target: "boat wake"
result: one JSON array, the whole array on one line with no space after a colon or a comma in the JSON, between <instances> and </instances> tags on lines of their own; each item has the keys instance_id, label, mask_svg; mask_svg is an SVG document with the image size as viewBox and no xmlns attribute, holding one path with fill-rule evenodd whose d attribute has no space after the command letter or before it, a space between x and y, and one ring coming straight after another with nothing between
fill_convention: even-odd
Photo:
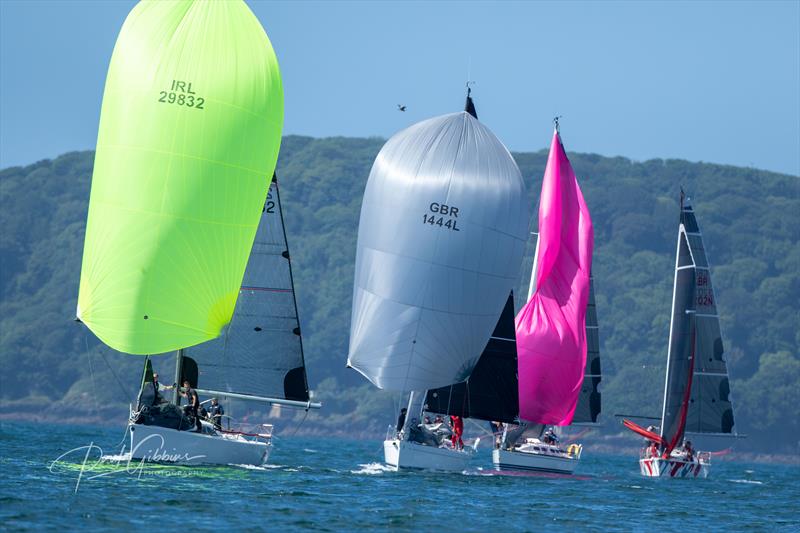
<instances>
[{"instance_id":1,"label":"boat wake","mask_svg":"<svg viewBox=\"0 0 800 533\"><path fill-rule=\"evenodd\" d=\"M735 483L750 484L762 485L765 484L761 481L756 480L738 479L732 479L728 481Z\"/></svg>"},{"instance_id":2,"label":"boat wake","mask_svg":"<svg viewBox=\"0 0 800 533\"><path fill-rule=\"evenodd\" d=\"M285 468L283 465L271 464L260 465L240 464L229 464L228 466L236 467L247 470L266 471Z\"/></svg>"},{"instance_id":3,"label":"boat wake","mask_svg":"<svg viewBox=\"0 0 800 533\"><path fill-rule=\"evenodd\" d=\"M366 464L361 464L358 466L362 467L358 470L351 470L351 474L368 475L377 475L382 474L386 472L393 472L396 470L394 468L385 464L381 463L370 463Z\"/></svg>"},{"instance_id":4,"label":"boat wake","mask_svg":"<svg viewBox=\"0 0 800 533\"><path fill-rule=\"evenodd\" d=\"M130 452L127 453L111 455L102 455L101 460L109 462L119 462L121 463L131 461L132 457Z\"/></svg>"}]
</instances>

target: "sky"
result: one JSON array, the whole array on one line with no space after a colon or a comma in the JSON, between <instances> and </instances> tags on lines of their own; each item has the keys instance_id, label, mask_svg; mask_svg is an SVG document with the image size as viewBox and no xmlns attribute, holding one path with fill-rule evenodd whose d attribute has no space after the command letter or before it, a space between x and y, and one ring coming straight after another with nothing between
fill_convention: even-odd
<instances>
[{"instance_id":1,"label":"sky","mask_svg":"<svg viewBox=\"0 0 800 533\"><path fill-rule=\"evenodd\" d=\"M512 151L537 151L549 145L553 117L560 114L562 138L568 151L627 157L639 161L654 158L676 158L758 168L800 175L800 0L713 2L271 2L247 1L264 26L280 60L285 92L285 135L387 137L418 120L463 109L466 81L470 79L479 116ZM72 150L92 149L95 145L105 76L117 34L134 1L0 0L0 168L31 163ZM397 103L407 105L406 113L397 111Z\"/></svg>"}]
</instances>

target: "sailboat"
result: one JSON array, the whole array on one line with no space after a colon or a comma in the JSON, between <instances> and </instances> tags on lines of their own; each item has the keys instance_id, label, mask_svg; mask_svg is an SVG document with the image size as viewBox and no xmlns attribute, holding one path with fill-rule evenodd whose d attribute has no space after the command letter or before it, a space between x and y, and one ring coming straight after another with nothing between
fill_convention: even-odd
<instances>
[{"instance_id":1,"label":"sailboat","mask_svg":"<svg viewBox=\"0 0 800 533\"><path fill-rule=\"evenodd\" d=\"M625 427L646 438L646 443L640 454L640 472L645 477L708 477L710 469L710 453L695 451L684 437L690 433L706 435L733 436L734 420L727 365L725 360L715 294L712 287L710 270L701 233L692 207L681 189L680 202L680 218L677 244L672 307L662 414L659 427L644 428L629 420L622 420Z\"/></svg>"},{"instance_id":2,"label":"sailboat","mask_svg":"<svg viewBox=\"0 0 800 533\"><path fill-rule=\"evenodd\" d=\"M518 273L526 239L528 216L524 185L519 169L505 146L479 120L468 88L465 111L424 120L394 135L382 148L373 165L363 198L358 235L351 330L348 364L379 388L410 393L405 418L384 440L384 460L390 467L462 471L471 454L425 426L423 415L427 391L466 381L478 363L506 306Z\"/></svg>"},{"instance_id":3,"label":"sailboat","mask_svg":"<svg viewBox=\"0 0 800 533\"><path fill-rule=\"evenodd\" d=\"M600 395L597 389L600 379L599 343L591 267L593 236L591 219L577 180L564 150L557 120L543 181L539 212L539 229L527 303L516 316L516 336L519 353L519 425L512 430L506 425L498 446L493 451L493 466L499 470L522 470L572 474L582 454L581 444L571 444L565 448L560 445L555 430L544 431L549 426L561 427L576 423L595 423L600 410ZM534 436L526 437L532 431Z\"/></svg>"},{"instance_id":4,"label":"sailboat","mask_svg":"<svg viewBox=\"0 0 800 533\"><path fill-rule=\"evenodd\" d=\"M76 317L105 344L118 352L146 356L140 394L130 419L131 457L147 460L189 463L262 463L267 459L271 437L267 430L244 433L229 425L200 422L196 413L180 409L179 396L184 379L194 389L206 382L205 393L221 397L311 408L319 406L308 399L299 333L289 340L284 330L298 318L285 304L293 300L289 259L277 204L267 196L277 160L283 119L283 92L277 59L264 29L243 1L209 2L185 0L174 2L143 2L132 8L117 39L106 79L91 189ZM157 401L150 356L178 350L172 401ZM288 384L271 396L280 372ZM268 293L273 286L283 292L284 302ZM282 255L283 266L273 252L276 246Z\"/></svg>"}]
</instances>

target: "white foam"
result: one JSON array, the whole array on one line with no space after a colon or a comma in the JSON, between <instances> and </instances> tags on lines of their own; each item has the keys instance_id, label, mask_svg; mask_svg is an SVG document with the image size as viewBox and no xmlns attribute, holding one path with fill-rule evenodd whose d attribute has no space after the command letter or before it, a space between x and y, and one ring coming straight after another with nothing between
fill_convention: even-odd
<instances>
[{"instance_id":1,"label":"white foam","mask_svg":"<svg viewBox=\"0 0 800 533\"><path fill-rule=\"evenodd\" d=\"M255 470L266 471L274 469L285 468L281 465L271 464L260 465L242 464L228 464L231 466L245 469L250 470Z\"/></svg>"},{"instance_id":2,"label":"white foam","mask_svg":"<svg viewBox=\"0 0 800 533\"><path fill-rule=\"evenodd\" d=\"M755 480L738 479L734 479L732 480L728 480L735 483L754 484L761 485L763 484L763 482Z\"/></svg>"},{"instance_id":3,"label":"white foam","mask_svg":"<svg viewBox=\"0 0 800 533\"><path fill-rule=\"evenodd\" d=\"M370 463L366 464L361 464L358 466L362 467L358 470L351 470L351 474L376 475L381 474L385 472L391 472L396 470L394 468L382 463Z\"/></svg>"},{"instance_id":4,"label":"white foam","mask_svg":"<svg viewBox=\"0 0 800 533\"><path fill-rule=\"evenodd\" d=\"M132 459L130 451L128 453L112 455L104 455L100 458L104 461L115 462L127 462Z\"/></svg>"}]
</instances>

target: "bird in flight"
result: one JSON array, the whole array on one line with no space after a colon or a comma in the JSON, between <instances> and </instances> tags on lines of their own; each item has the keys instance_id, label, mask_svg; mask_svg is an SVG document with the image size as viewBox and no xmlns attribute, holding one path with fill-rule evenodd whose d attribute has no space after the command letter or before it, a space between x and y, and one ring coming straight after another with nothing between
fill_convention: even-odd
<instances>
[{"instance_id":1,"label":"bird in flight","mask_svg":"<svg viewBox=\"0 0 800 533\"><path fill-rule=\"evenodd\" d=\"M407 106L405 105L397 104L398 111L405 112Z\"/></svg>"}]
</instances>

